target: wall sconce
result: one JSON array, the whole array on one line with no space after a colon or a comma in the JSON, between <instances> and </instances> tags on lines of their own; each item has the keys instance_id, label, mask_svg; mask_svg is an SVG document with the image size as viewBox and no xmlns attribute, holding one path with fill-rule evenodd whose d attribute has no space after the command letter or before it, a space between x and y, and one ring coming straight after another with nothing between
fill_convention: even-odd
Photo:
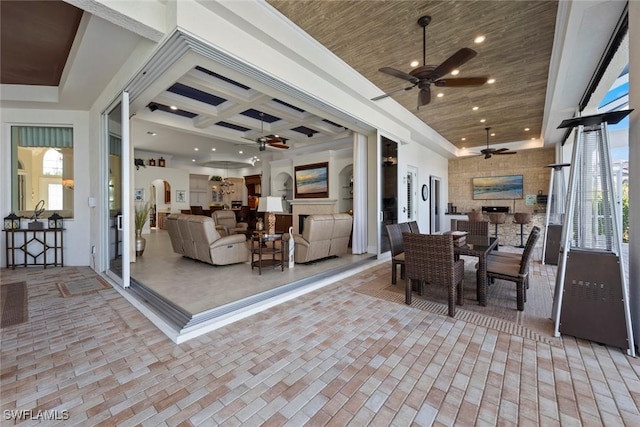
<instances>
[{"instance_id":1,"label":"wall sconce","mask_svg":"<svg viewBox=\"0 0 640 427\"><path fill-rule=\"evenodd\" d=\"M4 229L7 230L15 230L20 229L20 219L12 210L8 216L4 218Z\"/></svg>"},{"instance_id":2,"label":"wall sconce","mask_svg":"<svg viewBox=\"0 0 640 427\"><path fill-rule=\"evenodd\" d=\"M48 228L51 229L63 229L63 218L56 212L54 212L48 219Z\"/></svg>"},{"instance_id":3,"label":"wall sconce","mask_svg":"<svg viewBox=\"0 0 640 427\"><path fill-rule=\"evenodd\" d=\"M72 179L63 179L62 182L63 187L67 189L73 190L74 188L74 180Z\"/></svg>"}]
</instances>

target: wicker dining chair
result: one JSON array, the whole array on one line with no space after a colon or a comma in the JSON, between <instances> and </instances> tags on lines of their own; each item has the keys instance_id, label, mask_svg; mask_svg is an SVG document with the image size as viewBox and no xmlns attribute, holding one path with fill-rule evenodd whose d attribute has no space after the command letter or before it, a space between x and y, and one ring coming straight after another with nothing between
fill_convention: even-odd
<instances>
[{"instance_id":1,"label":"wicker dining chair","mask_svg":"<svg viewBox=\"0 0 640 427\"><path fill-rule=\"evenodd\" d=\"M410 230L410 232L415 233L420 233L419 227L417 221L412 221L408 223Z\"/></svg>"},{"instance_id":2,"label":"wicker dining chair","mask_svg":"<svg viewBox=\"0 0 640 427\"><path fill-rule=\"evenodd\" d=\"M400 229L400 233L408 232L412 232L410 226L411 225L407 222L402 222L404 223L398 223L399 229Z\"/></svg>"},{"instance_id":3,"label":"wicker dining chair","mask_svg":"<svg viewBox=\"0 0 640 427\"><path fill-rule=\"evenodd\" d=\"M410 233L403 233L405 261L406 297L406 303L411 305L411 295L414 280L420 283L419 289L421 294L425 283L434 286L448 286L448 316L455 317L455 304L463 305L464 260L454 260L453 236L451 234L433 235Z\"/></svg>"},{"instance_id":4,"label":"wicker dining chair","mask_svg":"<svg viewBox=\"0 0 640 427\"><path fill-rule=\"evenodd\" d=\"M494 251L489 255L489 259L492 258L497 261L507 259L515 260L519 262L522 256L522 253L506 252L502 251L498 252ZM525 247L530 244L531 238L532 240L534 236L534 232L540 233L540 229L538 226L534 226L529 234Z\"/></svg>"},{"instance_id":5,"label":"wicker dining chair","mask_svg":"<svg viewBox=\"0 0 640 427\"><path fill-rule=\"evenodd\" d=\"M524 250L519 262L507 259L502 259L490 256L487 261L487 277L489 280L498 279L514 282L516 286L517 310L523 311L526 300L526 290L529 285L529 275L530 277L529 265L533 250L540 234L539 230L533 230L531 233Z\"/></svg>"},{"instance_id":6,"label":"wicker dining chair","mask_svg":"<svg viewBox=\"0 0 640 427\"><path fill-rule=\"evenodd\" d=\"M389 241L392 258L392 284L396 285L397 279L397 267L400 266L401 270L401 278L405 278L405 259L402 232L399 224L388 224L385 225Z\"/></svg>"},{"instance_id":7,"label":"wicker dining chair","mask_svg":"<svg viewBox=\"0 0 640 427\"><path fill-rule=\"evenodd\" d=\"M465 231L472 235L489 236L489 221L470 221L458 220L456 223L456 229L459 231Z\"/></svg>"}]
</instances>

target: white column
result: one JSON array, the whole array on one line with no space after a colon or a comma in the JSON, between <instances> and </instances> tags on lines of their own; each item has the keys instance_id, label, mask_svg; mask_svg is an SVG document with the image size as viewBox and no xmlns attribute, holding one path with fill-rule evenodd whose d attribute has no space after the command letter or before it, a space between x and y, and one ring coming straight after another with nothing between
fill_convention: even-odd
<instances>
[{"instance_id":1,"label":"white column","mask_svg":"<svg viewBox=\"0 0 640 427\"><path fill-rule=\"evenodd\" d=\"M353 140L353 179L354 183L353 190L353 224L352 247L352 253L357 254L366 253L368 245L367 234L367 155L367 137L354 131Z\"/></svg>"},{"instance_id":2,"label":"white column","mask_svg":"<svg viewBox=\"0 0 640 427\"><path fill-rule=\"evenodd\" d=\"M640 342L640 1L629 1L629 108L635 110L630 114L629 129L629 177L630 221L629 270L630 308L635 342L638 346Z\"/></svg>"}]
</instances>

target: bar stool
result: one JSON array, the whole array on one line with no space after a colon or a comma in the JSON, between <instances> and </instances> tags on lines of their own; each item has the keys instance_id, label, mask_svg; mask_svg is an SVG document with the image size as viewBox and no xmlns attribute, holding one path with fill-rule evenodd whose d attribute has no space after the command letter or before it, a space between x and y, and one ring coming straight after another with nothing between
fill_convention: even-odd
<instances>
[{"instance_id":1,"label":"bar stool","mask_svg":"<svg viewBox=\"0 0 640 427\"><path fill-rule=\"evenodd\" d=\"M498 238L498 224L504 224L506 221L506 214L501 212L492 212L494 213L489 213L489 221L490 223L495 225L495 228L494 237Z\"/></svg>"},{"instance_id":2,"label":"bar stool","mask_svg":"<svg viewBox=\"0 0 640 427\"><path fill-rule=\"evenodd\" d=\"M524 234L523 227L526 224L530 224L532 219L532 217L531 213L515 213L514 215L514 219L513 223L518 224L520 224L520 238L521 242L519 246L515 246L519 248L524 248L523 237Z\"/></svg>"},{"instance_id":3,"label":"bar stool","mask_svg":"<svg viewBox=\"0 0 640 427\"><path fill-rule=\"evenodd\" d=\"M467 213L468 218L469 222L480 222L484 220L482 212L473 210L473 211Z\"/></svg>"}]
</instances>

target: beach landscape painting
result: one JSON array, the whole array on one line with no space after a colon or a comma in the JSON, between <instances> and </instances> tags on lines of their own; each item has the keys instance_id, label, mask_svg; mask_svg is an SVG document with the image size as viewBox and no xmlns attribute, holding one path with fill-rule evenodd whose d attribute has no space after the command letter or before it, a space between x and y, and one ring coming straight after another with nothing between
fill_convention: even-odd
<instances>
[{"instance_id":1,"label":"beach landscape painting","mask_svg":"<svg viewBox=\"0 0 640 427\"><path fill-rule=\"evenodd\" d=\"M473 200L493 200L516 199L523 199L523 175L511 175L509 176L503 176L485 177L473 178Z\"/></svg>"},{"instance_id":2,"label":"beach landscape painting","mask_svg":"<svg viewBox=\"0 0 640 427\"><path fill-rule=\"evenodd\" d=\"M295 168L295 198L328 198L328 163L318 163L309 165L297 166Z\"/></svg>"}]
</instances>

